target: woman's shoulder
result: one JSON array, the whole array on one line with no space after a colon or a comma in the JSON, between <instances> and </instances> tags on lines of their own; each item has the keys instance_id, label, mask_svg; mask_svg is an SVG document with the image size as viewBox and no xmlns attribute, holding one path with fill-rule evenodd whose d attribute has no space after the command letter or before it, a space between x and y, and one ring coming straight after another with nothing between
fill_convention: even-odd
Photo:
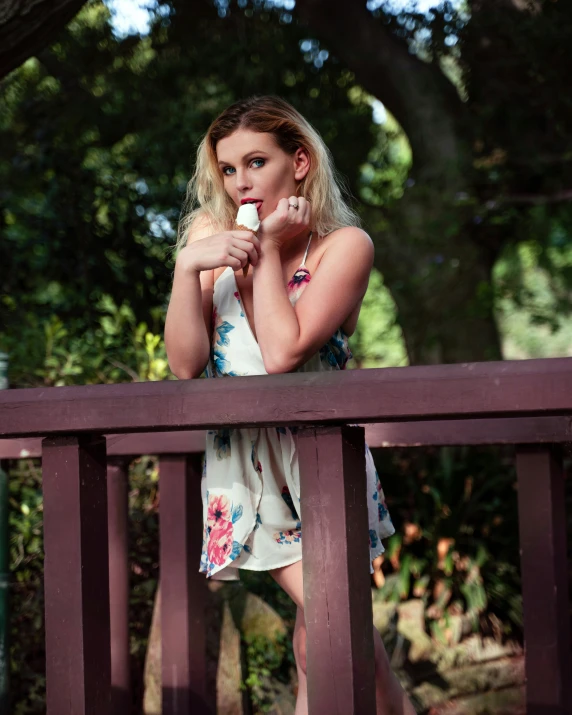
<instances>
[{"instance_id":1,"label":"woman's shoulder","mask_svg":"<svg viewBox=\"0 0 572 715\"><path fill-rule=\"evenodd\" d=\"M188 243L205 238L216 233L216 227L215 227L211 217L203 210L199 210L193 218L187 230L187 243Z\"/></svg>"},{"instance_id":2,"label":"woman's shoulder","mask_svg":"<svg viewBox=\"0 0 572 715\"><path fill-rule=\"evenodd\" d=\"M368 233L359 227L355 226L346 226L337 229L328 234L321 239L322 249L321 257L325 256L328 251L333 255L350 255L357 251L361 255L373 255L374 245L372 240Z\"/></svg>"}]
</instances>

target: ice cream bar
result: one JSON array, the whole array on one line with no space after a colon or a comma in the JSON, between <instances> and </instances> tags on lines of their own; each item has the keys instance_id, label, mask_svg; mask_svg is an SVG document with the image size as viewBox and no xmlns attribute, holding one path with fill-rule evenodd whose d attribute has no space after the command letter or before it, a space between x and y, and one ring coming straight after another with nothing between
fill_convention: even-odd
<instances>
[{"instance_id":1,"label":"ice cream bar","mask_svg":"<svg viewBox=\"0 0 572 715\"><path fill-rule=\"evenodd\" d=\"M240 230L252 231L256 236L260 225L256 204L251 203L247 203L240 206L237 215L235 223L235 229ZM248 263L243 267L243 274L245 278L249 268Z\"/></svg>"}]
</instances>

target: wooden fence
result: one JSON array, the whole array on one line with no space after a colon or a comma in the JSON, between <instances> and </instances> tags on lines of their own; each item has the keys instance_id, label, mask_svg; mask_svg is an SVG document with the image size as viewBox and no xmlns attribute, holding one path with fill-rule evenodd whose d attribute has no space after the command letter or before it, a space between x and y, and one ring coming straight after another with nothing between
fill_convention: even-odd
<instances>
[{"instance_id":1,"label":"wooden fence","mask_svg":"<svg viewBox=\"0 0 572 715\"><path fill-rule=\"evenodd\" d=\"M524 603L528 715L564 715L572 710L572 680L562 444L572 441L572 359L528 361L281 375L211 380L17 390L0 392L0 459L41 455L43 461L47 699L48 715L105 715L125 712L128 696L127 549L126 459L152 453L160 456L160 563L162 590L162 650L163 714L169 715L213 713L214 694L207 689L204 618L208 595L204 576L198 573L202 520L199 481L205 429L221 427L298 426L302 503L305 610L307 624L309 705L311 714L374 715L375 705L363 433L371 447L472 444L516 444L522 580Z\"/></svg>"}]
</instances>

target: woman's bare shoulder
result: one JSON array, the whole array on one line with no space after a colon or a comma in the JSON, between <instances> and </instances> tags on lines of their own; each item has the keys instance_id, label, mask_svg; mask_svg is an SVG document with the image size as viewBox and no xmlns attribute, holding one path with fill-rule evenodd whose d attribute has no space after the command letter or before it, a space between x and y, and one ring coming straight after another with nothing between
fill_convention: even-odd
<instances>
[{"instance_id":1,"label":"woman's bare shoulder","mask_svg":"<svg viewBox=\"0 0 572 715\"><path fill-rule=\"evenodd\" d=\"M216 231L211 219L205 211L200 211L195 217L187 230L187 238L186 242L187 244L200 239L213 235Z\"/></svg>"},{"instance_id":2,"label":"woman's bare shoulder","mask_svg":"<svg viewBox=\"0 0 572 715\"><path fill-rule=\"evenodd\" d=\"M370 236L362 229L356 226L347 226L334 230L322 239L323 243L328 247L330 247L341 242L367 242L372 243Z\"/></svg>"},{"instance_id":3,"label":"woman's bare shoulder","mask_svg":"<svg viewBox=\"0 0 572 715\"><path fill-rule=\"evenodd\" d=\"M353 226L347 226L335 230L320 239L321 251L319 255L320 262L328 251L333 255L338 255L342 253L351 254L353 250L366 246L373 252L373 243L369 235L363 229Z\"/></svg>"}]
</instances>

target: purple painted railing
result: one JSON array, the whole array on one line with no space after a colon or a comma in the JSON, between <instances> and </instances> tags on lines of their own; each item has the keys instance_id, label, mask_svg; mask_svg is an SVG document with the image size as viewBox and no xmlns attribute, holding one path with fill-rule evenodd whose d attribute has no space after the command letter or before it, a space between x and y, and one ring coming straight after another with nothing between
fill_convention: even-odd
<instances>
[{"instance_id":1,"label":"purple painted railing","mask_svg":"<svg viewBox=\"0 0 572 715\"><path fill-rule=\"evenodd\" d=\"M365 435L371 447L504 443L516 444L525 628L528 715L565 714L572 709L569 605L567 579L563 462L559 445L572 440L572 359L556 359L241 378L7 391L0 396L0 459L42 455L44 492L47 689L47 715L103 715L124 713L129 698L127 601L126 458L143 454L160 454L160 537L161 541L163 714L214 713L214 694L206 688L204 612L208 596L205 579L197 570L201 538L200 461L205 429L223 426L299 425L305 598L308 639L309 708L311 714L373 715L375 708L364 462L364 428L344 425L365 423Z\"/></svg>"}]
</instances>

